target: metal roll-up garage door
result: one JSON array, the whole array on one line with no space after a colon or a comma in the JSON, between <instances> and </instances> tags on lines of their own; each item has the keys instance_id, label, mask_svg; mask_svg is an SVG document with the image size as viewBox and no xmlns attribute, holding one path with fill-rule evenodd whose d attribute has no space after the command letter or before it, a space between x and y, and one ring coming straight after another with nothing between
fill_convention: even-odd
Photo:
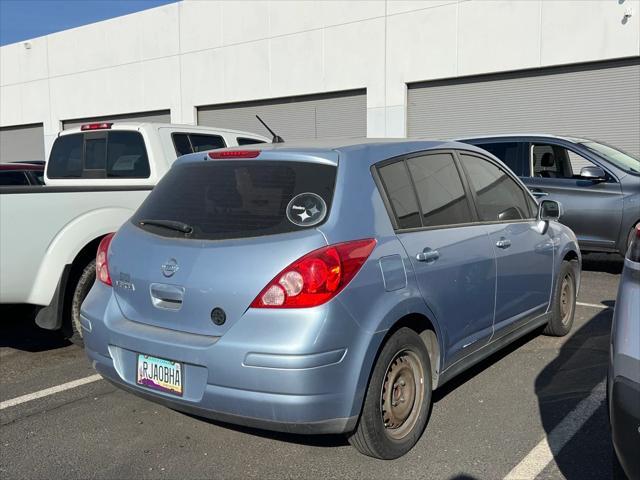
<instances>
[{"instance_id":1,"label":"metal roll-up garage door","mask_svg":"<svg viewBox=\"0 0 640 480\"><path fill-rule=\"evenodd\" d=\"M161 111L140 112L107 116L93 117L79 119L67 120L62 121L63 129L69 129L77 127L87 123L106 122L147 122L170 123L170 110L159 110Z\"/></svg>"},{"instance_id":2,"label":"metal roll-up garage door","mask_svg":"<svg viewBox=\"0 0 640 480\"><path fill-rule=\"evenodd\" d=\"M43 124L32 124L30 125L25 125L5 127L0 127L0 162L37 161L41 161L45 160L44 144L44 135Z\"/></svg>"},{"instance_id":3,"label":"metal roll-up garage door","mask_svg":"<svg viewBox=\"0 0 640 480\"><path fill-rule=\"evenodd\" d=\"M198 124L203 125L247 131L263 135L269 135L255 117L256 113L279 135L287 141L314 138L345 138L366 136L366 89L348 91L246 102L198 107Z\"/></svg>"},{"instance_id":4,"label":"metal roll-up garage door","mask_svg":"<svg viewBox=\"0 0 640 480\"><path fill-rule=\"evenodd\" d=\"M640 56L629 59L480 76L420 83L408 85L408 136L413 137L445 138L491 134L514 133L544 133L581 136L600 140L627 151L636 156L640 154Z\"/></svg>"}]
</instances>

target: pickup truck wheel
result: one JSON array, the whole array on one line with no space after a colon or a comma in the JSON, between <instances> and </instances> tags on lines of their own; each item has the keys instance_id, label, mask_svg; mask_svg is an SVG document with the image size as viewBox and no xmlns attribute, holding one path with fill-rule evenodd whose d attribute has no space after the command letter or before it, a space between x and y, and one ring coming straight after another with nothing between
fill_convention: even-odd
<instances>
[{"instance_id":1,"label":"pickup truck wheel","mask_svg":"<svg viewBox=\"0 0 640 480\"><path fill-rule=\"evenodd\" d=\"M572 327L574 320L576 301L576 281L573 266L570 261L563 261L561 265L559 274L556 282L551 309L551 318L544 330L544 334L552 336L564 336L568 334Z\"/></svg>"},{"instance_id":2,"label":"pickup truck wheel","mask_svg":"<svg viewBox=\"0 0 640 480\"><path fill-rule=\"evenodd\" d=\"M80 309L81 305L95 281L96 276L95 265L95 259L86 264L79 277L72 294L71 305L71 313L70 324L68 330L69 335L68 339L73 343L82 347L83 343L82 337L83 335L80 321Z\"/></svg>"},{"instance_id":3,"label":"pickup truck wheel","mask_svg":"<svg viewBox=\"0 0 640 480\"><path fill-rule=\"evenodd\" d=\"M431 402L431 368L427 348L417 333L408 328L401 328L388 339L381 352L372 373L357 428L349 438L350 444L365 455L381 459L395 459L407 453L418 441L425 427Z\"/></svg>"}]
</instances>

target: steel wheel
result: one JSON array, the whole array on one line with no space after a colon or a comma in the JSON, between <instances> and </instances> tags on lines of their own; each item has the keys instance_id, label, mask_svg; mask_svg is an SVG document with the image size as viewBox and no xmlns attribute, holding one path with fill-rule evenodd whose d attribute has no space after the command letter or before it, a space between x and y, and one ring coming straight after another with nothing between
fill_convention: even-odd
<instances>
[{"instance_id":1,"label":"steel wheel","mask_svg":"<svg viewBox=\"0 0 640 480\"><path fill-rule=\"evenodd\" d=\"M380 408L382 419L387 435L396 440L404 438L414 427L418 419L422 403L424 399L424 369L418 356L410 350L403 350L396 355L387 368L381 393Z\"/></svg>"},{"instance_id":2,"label":"steel wheel","mask_svg":"<svg viewBox=\"0 0 640 480\"><path fill-rule=\"evenodd\" d=\"M565 275L562 281L560 301L560 306L561 320L563 325L568 325L573 317L573 312L575 305L575 299L574 284L569 275Z\"/></svg>"}]
</instances>

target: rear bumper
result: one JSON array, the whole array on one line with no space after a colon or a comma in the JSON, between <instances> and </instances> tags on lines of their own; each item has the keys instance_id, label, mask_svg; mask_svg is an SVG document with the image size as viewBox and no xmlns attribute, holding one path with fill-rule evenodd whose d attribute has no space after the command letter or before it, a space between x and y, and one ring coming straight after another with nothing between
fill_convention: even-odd
<instances>
[{"instance_id":1,"label":"rear bumper","mask_svg":"<svg viewBox=\"0 0 640 480\"><path fill-rule=\"evenodd\" d=\"M184 401L154 392L141 387L128 384L119 377L110 359L102 357L87 350L87 354L93 361L94 368L107 380L115 386L135 395L178 411L226 423L273 431L297 434L330 434L350 432L354 430L359 416L304 422L290 422L279 420L270 420L266 418L250 417L222 411L216 411L205 407L201 401L197 403ZM270 409L276 405L267 399L256 399L252 402L256 405L269 405ZM215 392L211 392L207 395L215 395ZM294 399L288 398L289 402Z\"/></svg>"},{"instance_id":2,"label":"rear bumper","mask_svg":"<svg viewBox=\"0 0 640 480\"><path fill-rule=\"evenodd\" d=\"M221 337L191 334L130 321L123 317L114 299L95 301L95 287L83 305L81 319L84 331L85 350L97 371L116 386L150 400L177 410L225 422L276 431L311 434L342 433L352 431L356 425L366 385L358 385L366 345L372 340L350 318L337 318L339 307L307 312L304 317L279 318L280 328L290 320L289 328L265 329L264 313L249 311ZM181 397L150 389L136 384L136 365L138 353L179 361L184 365L184 391ZM326 323L339 322L342 330L324 338Z\"/></svg>"}]
</instances>

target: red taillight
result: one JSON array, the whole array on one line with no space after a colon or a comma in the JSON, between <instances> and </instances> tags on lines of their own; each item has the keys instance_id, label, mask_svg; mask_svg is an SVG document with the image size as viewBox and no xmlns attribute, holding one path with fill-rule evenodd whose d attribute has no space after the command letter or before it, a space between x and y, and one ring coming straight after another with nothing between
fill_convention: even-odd
<instances>
[{"instance_id":1,"label":"red taillight","mask_svg":"<svg viewBox=\"0 0 640 480\"><path fill-rule=\"evenodd\" d=\"M81 126L81 131L94 130L109 129L112 127L113 123L101 122L103 123L96 123L86 124Z\"/></svg>"},{"instance_id":2,"label":"red taillight","mask_svg":"<svg viewBox=\"0 0 640 480\"><path fill-rule=\"evenodd\" d=\"M278 274L260 293L251 304L251 308L304 308L317 306L327 302L338 294L355 276L371 253L377 242L373 239L365 239L331 245L311 252L297 260Z\"/></svg>"},{"instance_id":3,"label":"red taillight","mask_svg":"<svg viewBox=\"0 0 640 480\"><path fill-rule=\"evenodd\" d=\"M110 277L108 265L108 261L107 257L109 246L114 235L114 233L110 233L103 237L98 247L96 258L96 278L107 285L111 286L112 282Z\"/></svg>"},{"instance_id":4,"label":"red taillight","mask_svg":"<svg viewBox=\"0 0 640 480\"><path fill-rule=\"evenodd\" d=\"M208 156L212 159L221 159L244 158L256 158L260 154L261 150L225 150L221 151L213 151L208 153Z\"/></svg>"}]
</instances>

